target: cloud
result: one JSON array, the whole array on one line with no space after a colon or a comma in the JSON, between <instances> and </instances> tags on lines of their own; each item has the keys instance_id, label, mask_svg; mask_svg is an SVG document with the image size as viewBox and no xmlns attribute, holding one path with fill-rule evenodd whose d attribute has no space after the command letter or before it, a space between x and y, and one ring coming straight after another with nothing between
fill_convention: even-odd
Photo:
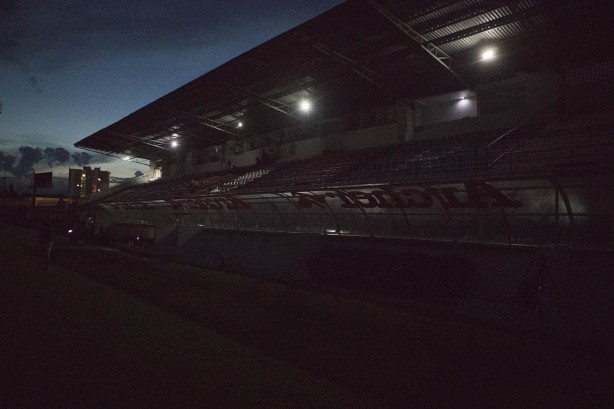
<instances>
[{"instance_id":1,"label":"cloud","mask_svg":"<svg viewBox=\"0 0 614 409\"><path fill-rule=\"evenodd\" d=\"M94 155L92 155L86 152L76 152L71 155L75 163L79 166L87 166L91 161L94 157Z\"/></svg>"},{"instance_id":2,"label":"cloud","mask_svg":"<svg viewBox=\"0 0 614 409\"><path fill-rule=\"evenodd\" d=\"M35 148L27 146L21 146L19 149L19 153L21 154L21 158L17 165L13 167L12 172L14 174L17 176L22 176L32 172L33 166L39 162L44 158L44 154L42 148Z\"/></svg>"},{"instance_id":3,"label":"cloud","mask_svg":"<svg viewBox=\"0 0 614 409\"><path fill-rule=\"evenodd\" d=\"M56 165L63 165L69 161L71 157L70 152L64 148L58 147L60 148L48 148L44 149L44 155L46 159L50 168Z\"/></svg>"},{"instance_id":4,"label":"cloud","mask_svg":"<svg viewBox=\"0 0 614 409\"><path fill-rule=\"evenodd\" d=\"M4 153L0 151L0 171L8 172L12 173L12 168L13 170L14 162L17 160L16 156L5 154Z\"/></svg>"},{"instance_id":5,"label":"cloud","mask_svg":"<svg viewBox=\"0 0 614 409\"><path fill-rule=\"evenodd\" d=\"M67 165L72 161L79 167L86 166L94 162L98 163L108 161L106 157L91 154L84 152L73 152L72 154L66 149L61 147L55 148L50 147L46 148L27 146L21 146L18 148L19 156L0 151L0 172L8 172L18 177L30 174L35 166L44 160L50 168L58 166Z\"/></svg>"}]
</instances>

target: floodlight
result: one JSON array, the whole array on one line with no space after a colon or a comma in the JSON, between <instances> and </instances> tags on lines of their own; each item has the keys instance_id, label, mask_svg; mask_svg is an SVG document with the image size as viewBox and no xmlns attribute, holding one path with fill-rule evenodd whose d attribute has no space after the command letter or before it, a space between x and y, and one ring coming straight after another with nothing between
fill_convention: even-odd
<instances>
[{"instance_id":1,"label":"floodlight","mask_svg":"<svg viewBox=\"0 0 614 409\"><path fill-rule=\"evenodd\" d=\"M495 48L491 47L490 47L483 50L481 55L482 59L482 61L489 61L495 58L496 54L496 52Z\"/></svg>"},{"instance_id":2,"label":"floodlight","mask_svg":"<svg viewBox=\"0 0 614 409\"><path fill-rule=\"evenodd\" d=\"M171 143L171 147L175 148L179 145L177 141L172 141Z\"/></svg>"},{"instance_id":3,"label":"floodlight","mask_svg":"<svg viewBox=\"0 0 614 409\"><path fill-rule=\"evenodd\" d=\"M238 128L239 128L243 127L243 123L242 122L238 122L237 127Z\"/></svg>"},{"instance_id":4,"label":"floodlight","mask_svg":"<svg viewBox=\"0 0 614 409\"><path fill-rule=\"evenodd\" d=\"M310 111L312 107L312 105L310 101L306 99L304 99L300 101L299 105L299 109L304 112L306 113Z\"/></svg>"}]
</instances>

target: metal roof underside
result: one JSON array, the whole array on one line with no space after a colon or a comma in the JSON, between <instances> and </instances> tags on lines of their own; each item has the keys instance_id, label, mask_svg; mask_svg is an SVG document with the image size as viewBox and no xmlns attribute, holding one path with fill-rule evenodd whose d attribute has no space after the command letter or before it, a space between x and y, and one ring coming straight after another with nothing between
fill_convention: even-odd
<instances>
[{"instance_id":1,"label":"metal roof underside","mask_svg":"<svg viewBox=\"0 0 614 409\"><path fill-rule=\"evenodd\" d=\"M242 139L311 121L315 118L332 118L366 107L386 104L401 99L411 101L419 98L462 89L481 83L508 77L516 72L535 70L544 66L560 66L561 62L603 57L612 53L613 6L593 1L537 0L505 1L466 0L460 1L438 1L350 0L241 55L105 128L76 143L77 147L111 155L153 160L165 157L173 133L201 147L219 144L229 139ZM497 60L484 64L479 61L478 47L494 43L500 52ZM297 103L306 96L316 105L315 116L302 116L297 110Z\"/></svg>"}]
</instances>

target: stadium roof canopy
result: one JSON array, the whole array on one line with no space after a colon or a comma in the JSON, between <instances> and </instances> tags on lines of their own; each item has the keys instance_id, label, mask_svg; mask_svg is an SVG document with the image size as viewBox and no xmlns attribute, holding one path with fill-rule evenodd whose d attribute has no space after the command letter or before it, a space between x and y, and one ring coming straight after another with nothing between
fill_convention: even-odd
<instances>
[{"instance_id":1,"label":"stadium roof canopy","mask_svg":"<svg viewBox=\"0 0 614 409\"><path fill-rule=\"evenodd\" d=\"M314 117L331 118L366 107L381 105L400 100L413 101L423 97L470 88L477 84L508 77L519 71L530 71L546 66L560 67L562 63L604 58L612 55L614 2L555 0L486 1L482 0L444 1L421 0L350 0L292 29L239 56L105 128L76 143L76 147L111 155L154 160L164 157L172 139L178 137L190 139L202 146L217 145L229 139L247 138L274 130L295 126ZM303 99L309 99L314 105L313 115L302 114L298 106ZM494 46L497 53L492 61L484 61L481 52L485 46Z\"/></svg>"}]
</instances>

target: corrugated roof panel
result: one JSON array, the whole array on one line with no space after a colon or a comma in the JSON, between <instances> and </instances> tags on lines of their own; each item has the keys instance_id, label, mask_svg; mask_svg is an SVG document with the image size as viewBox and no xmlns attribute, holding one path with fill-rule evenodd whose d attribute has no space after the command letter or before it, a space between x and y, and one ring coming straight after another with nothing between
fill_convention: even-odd
<instances>
[{"instance_id":1,"label":"corrugated roof panel","mask_svg":"<svg viewBox=\"0 0 614 409\"><path fill-rule=\"evenodd\" d=\"M428 17L437 13L446 13L441 10L446 10L454 5L446 4L450 2L442 1L437 2L433 2L429 6L423 7L418 11L414 12L413 14L409 16L409 20L413 22L418 21L422 19L427 19L431 17Z\"/></svg>"},{"instance_id":2,"label":"corrugated roof panel","mask_svg":"<svg viewBox=\"0 0 614 409\"><path fill-rule=\"evenodd\" d=\"M463 10L469 11L474 8L479 7L490 9L493 7L497 7L498 5L488 1L480 0L463 0L445 6L435 7L429 12L418 16L407 21L409 25L414 26L428 23L428 22L441 19L444 20L449 17L450 14L460 12ZM523 0L514 5L518 10L522 10L528 8L541 4L541 0ZM509 7L509 5L502 2L500 4L500 8ZM491 13L489 11L484 14Z\"/></svg>"},{"instance_id":3,"label":"corrugated roof panel","mask_svg":"<svg viewBox=\"0 0 614 409\"><path fill-rule=\"evenodd\" d=\"M533 30L527 30L524 23L531 24L532 27L543 27L545 22L539 15L524 22L514 22L463 38L442 45L439 47L447 53L452 55L472 48L481 42L490 41L499 41L524 35Z\"/></svg>"},{"instance_id":4,"label":"corrugated roof panel","mask_svg":"<svg viewBox=\"0 0 614 409\"><path fill-rule=\"evenodd\" d=\"M502 8L490 12L484 15L480 15L458 23L444 27L426 34L425 37L430 41L449 35L483 24L491 22L503 17L513 14L504 8Z\"/></svg>"},{"instance_id":5,"label":"corrugated roof panel","mask_svg":"<svg viewBox=\"0 0 614 409\"><path fill-rule=\"evenodd\" d=\"M477 26L495 21L502 18L507 18L519 12L523 12L539 5L539 2L534 0L527 0L511 5L501 4L501 6L483 13L423 34L425 38L431 41L460 32ZM435 11L419 18L411 21L411 25L416 25L439 19L445 20L449 13L462 12L465 8L468 12L471 7L480 7L483 2L479 0L466 0ZM505 35L510 36L517 36L525 34L534 29L543 26L542 22L546 20L543 17L537 21L533 20L531 25L525 25L521 23L523 17L519 16L520 21L508 23L506 30L499 31L495 28L487 31L494 31L485 36L481 36L493 40L498 39ZM474 44L476 39L471 39L468 44ZM458 40L456 46L462 44L463 40Z\"/></svg>"},{"instance_id":6,"label":"corrugated roof panel","mask_svg":"<svg viewBox=\"0 0 614 409\"><path fill-rule=\"evenodd\" d=\"M208 113L231 114L239 109L251 126L244 132L263 132L294 126L294 119L262 103L261 97L268 96L290 104L301 90L312 92L317 99L322 117L341 115L364 106L389 103L391 97L417 98L458 89L459 83L443 69L434 69L435 61L367 2L355 0L343 3L330 11L283 34L255 48L142 108L112 125L80 141L76 145L116 152L139 148L143 157L155 157L157 150L147 145L147 140L165 137L173 125L198 135L198 144L221 143L227 135L200 125L197 118L177 117L177 112L186 112L209 117ZM424 35L452 56L471 50L484 41L504 42L510 48L509 59L499 69L500 75L507 75L508 68L515 64L513 70L522 70L531 63L527 48L544 41L559 53L567 53L571 44L580 59L587 42L602 46L607 45L613 25L604 17L614 6L601 9L587 8L584 2L567 2L551 0L468 0L455 1L403 0L376 0L415 27L421 27ZM396 86L392 87L376 86L362 75L368 69ZM458 59L466 77L479 74L479 70L459 55ZM114 135L111 131L143 139L142 144ZM313 42L319 42L329 49L326 53ZM568 33L566 42L558 40L561 33ZM507 41L519 37L523 41Z\"/></svg>"},{"instance_id":7,"label":"corrugated roof panel","mask_svg":"<svg viewBox=\"0 0 614 409\"><path fill-rule=\"evenodd\" d=\"M484 0L465 0L452 4L450 4L444 7L435 8L430 12L411 19L406 22L412 26L413 26L427 23L431 21L441 19L447 17L451 13L458 12L464 9L467 9L476 5L482 2Z\"/></svg>"}]
</instances>

